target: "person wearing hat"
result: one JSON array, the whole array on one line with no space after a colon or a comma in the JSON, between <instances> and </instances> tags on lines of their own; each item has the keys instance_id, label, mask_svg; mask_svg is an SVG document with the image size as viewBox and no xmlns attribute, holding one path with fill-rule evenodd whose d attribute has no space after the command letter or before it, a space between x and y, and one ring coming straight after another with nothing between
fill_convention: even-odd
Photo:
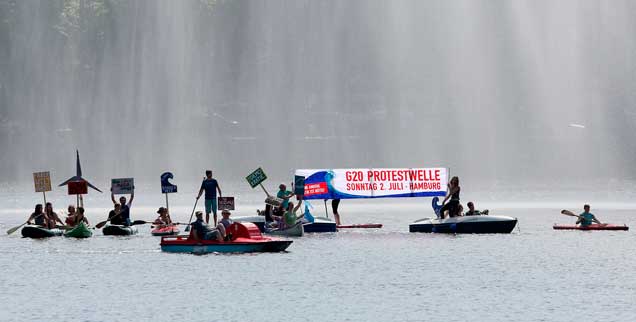
<instances>
[{"instance_id":1,"label":"person wearing hat","mask_svg":"<svg viewBox=\"0 0 636 322\"><path fill-rule=\"evenodd\" d=\"M223 209L221 213L222 214L222 218L220 221L220 222L224 227L226 230L226 232L228 228L233 222L234 221L230 219L231 212L227 209Z\"/></svg>"},{"instance_id":2,"label":"person wearing hat","mask_svg":"<svg viewBox=\"0 0 636 322\"><path fill-rule=\"evenodd\" d=\"M279 198L283 200L281 207L281 209L285 210L288 206L289 200L294 194L293 192L286 190L286 185L282 182L279 186L279 190L277 194L277 198Z\"/></svg>"},{"instance_id":3,"label":"person wearing hat","mask_svg":"<svg viewBox=\"0 0 636 322\"><path fill-rule=\"evenodd\" d=\"M167 208L163 207L160 207L157 212L159 215L155 221L154 220L154 224L167 226L172 224L172 222Z\"/></svg>"},{"instance_id":4,"label":"person wearing hat","mask_svg":"<svg viewBox=\"0 0 636 322\"><path fill-rule=\"evenodd\" d=\"M190 237L200 243L203 240L216 240L221 242L224 241L225 235L225 229L224 225L220 222L214 229L206 224L203 219L203 213L197 210L196 215L197 220L191 223Z\"/></svg>"}]
</instances>

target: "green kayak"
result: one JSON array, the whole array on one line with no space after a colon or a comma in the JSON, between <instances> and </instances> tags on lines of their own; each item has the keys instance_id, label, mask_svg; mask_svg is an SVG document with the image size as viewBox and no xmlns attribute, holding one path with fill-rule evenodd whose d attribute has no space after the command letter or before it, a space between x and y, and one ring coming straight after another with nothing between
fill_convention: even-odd
<instances>
[{"instance_id":1,"label":"green kayak","mask_svg":"<svg viewBox=\"0 0 636 322\"><path fill-rule=\"evenodd\" d=\"M67 237L82 238L88 238L92 236L92 232L84 222L80 222L78 225L71 229L66 231L63 235Z\"/></svg>"}]
</instances>

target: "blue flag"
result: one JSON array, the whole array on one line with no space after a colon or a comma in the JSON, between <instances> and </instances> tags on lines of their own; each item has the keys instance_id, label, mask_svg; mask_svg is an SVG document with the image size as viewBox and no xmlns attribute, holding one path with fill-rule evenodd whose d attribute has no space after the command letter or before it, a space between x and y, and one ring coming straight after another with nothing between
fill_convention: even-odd
<instances>
[{"instance_id":1,"label":"blue flag","mask_svg":"<svg viewBox=\"0 0 636 322\"><path fill-rule=\"evenodd\" d=\"M313 216L311 214L309 208L311 205L307 202L305 202L305 209L304 216L307 221L311 223L313 223L315 220Z\"/></svg>"}]
</instances>

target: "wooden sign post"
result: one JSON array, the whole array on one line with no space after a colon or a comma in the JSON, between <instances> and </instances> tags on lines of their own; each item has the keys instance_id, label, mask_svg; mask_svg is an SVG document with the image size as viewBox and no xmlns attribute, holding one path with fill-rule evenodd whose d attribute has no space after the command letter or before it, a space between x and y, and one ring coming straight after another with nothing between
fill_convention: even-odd
<instances>
[{"instance_id":1,"label":"wooden sign post","mask_svg":"<svg viewBox=\"0 0 636 322\"><path fill-rule=\"evenodd\" d=\"M169 193L176 193L177 191L177 186L172 184L169 180L174 178L173 174L170 172L164 172L161 176L161 187L162 191L165 195L166 201L166 209L169 209L168 196Z\"/></svg>"},{"instance_id":2,"label":"wooden sign post","mask_svg":"<svg viewBox=\"0 0 636 322\"><path fill-rule=\"evenodd\" d=\"M44 204L46 204L46 196L45 192L47 191L51 191L52 189L51 187L50 172L46 171L47 172L39 172L33 173L33 176L35 188L35 192L42 192L43 194Z\"/></svg>"}]
</instances>

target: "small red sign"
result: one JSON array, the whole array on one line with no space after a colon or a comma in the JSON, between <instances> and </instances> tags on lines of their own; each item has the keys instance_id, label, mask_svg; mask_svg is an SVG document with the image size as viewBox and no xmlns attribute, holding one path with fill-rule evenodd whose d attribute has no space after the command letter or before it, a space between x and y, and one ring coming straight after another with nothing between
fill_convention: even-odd
<instances>
[{"instance_id":1,"label":"small red sign","mask_svg":"<svg viewBox=\"0 0 636 322\"><path fill-rule=\"evenodd\" d=\"M88 186L86 182L84 181L72 181L67 184L68 188L68 194L71 195L80 195L87 194L88 189L87 191Z\"/></svg>"},{"instance_id":2,"label":"small red sign","mask_svg":"<svg viewBox=\"0 0 636 322\"><path fill-rule=\"evenodd\" d=\"M319 182L317 183L313 183L309 184L305 183L304 190L304 196L308 197L309 196L323 194L328 193L328 188L326 182Z\"/></svg>"}]
</instances>

